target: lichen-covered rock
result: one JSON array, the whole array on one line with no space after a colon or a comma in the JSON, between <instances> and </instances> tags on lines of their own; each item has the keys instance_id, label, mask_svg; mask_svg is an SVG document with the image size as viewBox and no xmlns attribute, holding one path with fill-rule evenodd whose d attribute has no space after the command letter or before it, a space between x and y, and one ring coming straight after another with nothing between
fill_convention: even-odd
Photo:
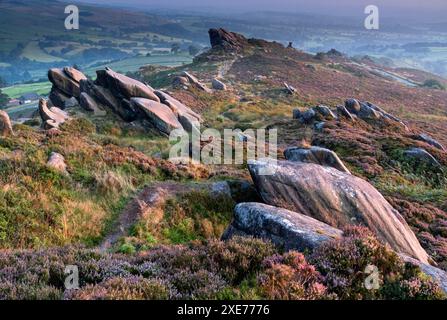
<instances>
[{"instance_id":1,"label":"lichen-covered rock","mask_svg":"<svg viewBox=\"0 0 447 320\"><path fill-rule=\"evenodd\" d=\"M3 137L10 136L14 135L14 134L11 122L9 116L5 111L1 110L0 111L0 136Z\"/></svg>"},{"instance_id":2,"label":"lichen-covered rock","mask_svg":"<svg viewBox=\"0 0 447 320\"><path fill-rule=\"evenodd\" d=\"M291 147L285 150L284 153L285 158L290 161L297 162L314 163L319 165L332 167L342 172L350 173L350 172L340 159L335 152L325 148L314 146L308 148Z\"/></svg>"},{"instance_id":3,"label":"lichen-covered rock","mask_svg":"<svg viewBox=\"0 0 447 320\"><path fill-rule=\"evenodd\" d=\"M131 103L134 107L140 110L147 116L149 120L157 129L166 134L170 134L171 131L175 129L183 129L182 125L181 125L176 116L169 107L161 103L152 100L141 98L132 98Z\"/></svg>"},{"instance_id":4,"label":"lichen-covered rock","mask_svg":"<svg viewBox=\"0 0 447 320\"><path fill-rule=\"evenodd\" d=\"M271 159L250 162L248 167L253 180L260 195L267 204L285 208L311 217L340 229L352 224L365 225L381 240L390 245L395 251L406 254L428 264L428 256L418 241L415 235L401 215L386 200L373 186L366 181L355 176L340 171L334 168L310 163L283 161L275 161Z\"/></svg>"},{"instance_id":5,"label":"lichen-covered rock","mask_svg":"<svg viewBox=\"0 0 447 320\"><path fill-rule=\"evenodd\" d=\"M240 203L235 207L233 220L231 224L225 232L222 237L225 240L229 239L235 235L248 235L272 241L274 244L287 250L297 250L299 251L312 250L327 241L342 237L342 231L339 230L303 214L272 206L260 203Z\"/></svg>"}]
</instances>

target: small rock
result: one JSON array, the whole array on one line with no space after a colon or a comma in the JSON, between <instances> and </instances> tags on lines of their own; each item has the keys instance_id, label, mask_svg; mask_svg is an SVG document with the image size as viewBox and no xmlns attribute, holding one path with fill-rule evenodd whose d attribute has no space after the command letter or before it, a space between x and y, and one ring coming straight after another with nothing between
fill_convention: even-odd
<instances>
[{"instance_id":1,"label":"small rock","mask_svg":"<svg viewBox=\"0 0 447 320\"><path fill-rule=\"evenodd\" d=\"M361 107L359 102L355 99L347 99L345 102L345 106L348 111L352 113L356 114L360 111Z\"/></svg>"},{"instance_id":2,"label":"small rock","mask_svg":"<svg viewBox=\"0 0 447 320\"><path fill-rule=\"evenodd\" d=\"M55 107L48 108L46 100L42 98L39 102L39 113L42 119L42 124L43 128L47 130L53 128L59 128L60 125L70 118L67 113L60 109Z\"/></svg>"},{"instance_id":3,"label":"small rock","mask_svg":"<svg viewBox=\"0 0 447 320\"><path fill-rule=\"evenodd\" d=\"M319 122L314 123L314 129L317 131L322 131L325 125L325 122L323 121Z\"/></svg>"},{"instance_id":4,"label":"small rock","mask_svg":"<svg viewBox=\"0 0 447 320\"><path fill-rule=\"evenodd\" d=\"M292 94L296 93L297 89L290 85L289 85L285 82L284 81L284 86L287 93L292 95Z\"/></svg>"},{"instance_id":5,"label":"small rock","mask_svg":"<svg viewBox=\"0 0 447 320\"><path fill-rule=\"evenodd\" d=\"M348 111L346 107L344 106L339 105L338 107L337 105L337 113L341 116L349 120L353 121L355 120L352 114Z\"/></svg>"},{"instance_id":6,"label":"small rock","mask_svg":"<svg viewBox=\"0 0 447 320\"><path fill-rule=\"evenodd\" d=\"M210 89L208 88L197 79L197 78L186 71L183 71L182 76L188 78L189 82L195 86L197 88L208 93L210 93Z\"/></svg>"},{"instance_id":7,"label":"small rock","mask_svg":"<svg viewBox=\"0 0 447 320\"><path fill-rule=\"evenodd\" d=\"M217 90L221 90L223 91L227 90L227 88L225 84L221 81L216 78L215 77L212 81L212 85L213 89Z\"/></svg>"},{"instance_id":8,"label":"small rock","mask_svg":"<svg viewBox=\"0 0 447 320\"><path fill-rule=\"evenodd\" d=\"M428 152L424 149L422 148L412 148L405 151L404 154L409 157L414 159L436 167L440 167L441 166L439 162Z\"/></svg>"},{"instance_id":9,"label":"small rock","mask_svg":"<svg viewBox=\"0 0 447 320\"><path fill-rule=\"evenodd\" d=\"M67 165L66 165L64 157L60 154L55 152L52 152L47 163L47 166L61 173L67 173Z\"/></svg>"},{"instance_id":10,"label":"small rock","mask_svg":"<svg viewBox=\"0 0 447 320\"><path fill-rule=\"evenodd\" d=\"M314 119L316 115L316 113L314 109L309 109L302 113L302 118L303 122L308 123L312 122Z\"/></svg>"},{"instance_id":11,"label":"small rock","mask_svg":"<svg viewBox=\"0 0 447 320\"><path fill-rule=\"evenodd\" d=\"M294 109L293 112L293 119L300 119L302 116L302 114L300 110L298 109Z\"/></svg>"},{"instance_id":12,"label":"small rock","mask_svg":"<svg viewBox=\"0 0 447 320\"><path fill-rule=\"evenodd\" d=\"M428 135L423 133L424 134L419 134L416 138L421 141L423 141L434 147L439 149L443 151L447 151L446 150L443 145L439 143L439 142Z\"/></svg>"},{"instance_id":13,"label":"small rock","mask_svg":"<svg viewBox=\"0 0 447 320\"><path fill-rule=\"evenodd\" d=\"M314 108L314 110L320 114L325 118L330 120L335 119L337 118L335 114L330 109L330 108L324 105L319 105Z\"/></svg>"},{"instance_id":14,"label":"small rock","mask_svg":"<svg viewBox=\"0 0 447 320\"><path fill-rule=\"evenodd\" d=\"M3 137L15 135L14 134L9 116L5 111L1 110L0 111L0 136Z\"/></svg>"}]
</instances>

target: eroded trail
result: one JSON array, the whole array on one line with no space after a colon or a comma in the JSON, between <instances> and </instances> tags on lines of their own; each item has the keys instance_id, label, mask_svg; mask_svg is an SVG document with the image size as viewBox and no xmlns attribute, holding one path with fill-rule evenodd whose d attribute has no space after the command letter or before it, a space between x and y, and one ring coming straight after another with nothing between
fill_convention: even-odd
<instances>
[{"instance_id":1,"label":"eroded trail","mask_svg":"<svg viewBox=\"0 0 447 320\"><path fill-rule=\"evenodd\" d=\"M106 235L103 241L98 247L102 250L108 250L121 238L127 235L131 227L146 215L162 211L166 200L194 191L209 190L211 186L209 183L187 183L165 182L159 182L145 188L129 202L119 216L113 227L111 232Z\"/></svg>"}]
</instances>

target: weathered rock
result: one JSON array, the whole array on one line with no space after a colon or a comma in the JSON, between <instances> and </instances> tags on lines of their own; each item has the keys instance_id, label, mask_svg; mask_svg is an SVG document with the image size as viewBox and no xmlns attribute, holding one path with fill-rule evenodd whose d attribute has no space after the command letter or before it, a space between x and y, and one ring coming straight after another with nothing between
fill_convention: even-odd
<instances>
[{"instance_id":1,"label":"weathered rock","mask_svg":"<svg viewBox=\"0 0 447 320\"><path fill-rule=\"evenodd\" d=\"M406 262L410 263L419 267L423 273L430 277L430 278L440 286L445 293L447 293L447 272L445 271L430 265L421 262L413 258L404 255L400 255L401 258Z\"/></svg>"},{"instance_id":2,"label":"weathered rock","mask_svg":"<svg viewBox=\"0 0 447 320\"><path fill-rule=\"evenodd\" d=\"M313 163L318 164L324 166L332 167L342 172L350 174L350 172L347 168L339 158L336 153L328 149L323 148L321 147L313 146L309 148L303 148L295 147L289 148L284 151L284 155L287 160L294 162L298 162Z\"/></svg>"},{"instance_id":3,"label":"weathered rock","mask_svg":"<svg viewBox=\"0 0 447 320\"><path fill-rule=\"evenodd\" d=\"M42 119L42 125L44 129L49 130L47 129L58 128L63 123L70 118L67 113L56 107L48 108L46 99L40 99L39 104L39 113Z\"/></svg>"},{"instance_id":4,"label":"weathered rock","mask_svg":"<svg viewBox=\"0 0 447 320\"><path fill-rule=\"evenodd\" d=\"M340 238L343 232L308 216L292 211L259 203L240 203L235 208L233 221L222 237L224 241L236 235L248 235L272 241L276 245L287 250L296 250L301 251L308 250L312 250L327 241Z\"/></svg>"},{"instance_id":5,"label":"weathered rock","mask_svg":"<svg viewBox=\"0 0 447 320\"><path fill-rule=\"evenodd\" d=\"M179 76L175 76L172 81L172 85L175 87L180 87L185 88L189 85L189 81L187 77Z\"/></svg>"},{"instance_id":6,"label":"weathered rock","mask_svg":"<svg viewBox=\"0 0 447 320\"><path fill-rule=\"evenodd\" d=\"M216 90L220 90L224 91L228 89L227 88L225 84L223 82L216 78L215 77L212 81L212 88Z\"/></svg>"},{"instance_id":7,"label":"weathered rock","mask_svg":"<svg viewBox=\"0 0 447 320\"><path fill-rule=\"evenodd\" d=\"M213 48L217 48L225 50L234 51L240 50L248 44L247 39L243 35L236 33L227 31L227 30L221 28L219 29L211 29L207 32L209 32L210 43Z\"/></svg>"},{"instance_id":8,"label":"weathered rock","mask_svg":"<svg viewBox=\"0 0 447 320\"><path fill-rule=\"evenodd\" d=\"M339 105L338 107L337 105L337 111L338 115L343 117L349 120L354 121L355 119L352 115L347 109L345 106L343 106Z\"/></svg>"},{"instance_id":9,"label":"weathered rock","mask_svg":"<svg viewBox=\"0 0 447 320\"><path fill-rule=\"evenodd\" d=\"M95 82L96 84L108 89L112 92L115 97L129 99L133 97L139 97L149 99L158 102L160 102L159 98L156 96L151 87L136 80L116 72L107 67L105 70L97 70L97 79Z\"/></svg>"},{"instance_id":10,"label":"weathered rock","mask_svg":"<svg viewBox=\"0 0 447 320\"><path fill-rule=\"evenodd\" d=\"M290 85L285 82L283 83L285 88L286 93L293 95L297 91L295 87L294 89L294 87Z\"/></svg>"},{"instance_id":11,"label":"weathered rock","mask_svg":"<svg viewBox=\"0 0 447 320\"><path fill-rule=\"evenodd\" d=\"M416 160L436 167L440 167L441 166L439 162L428 152L425 149L421 148L412 148L405 151L404 154L408 157L412 158Z\"/></svg>"},{"instance_id":12,"label":"weathered rock","mask_svg":"<svg viewBox=\"0 0 447 320\"><path fill-rule=\"evenodd\" d=\"M360 104L361 108L360 110L357 114L361 119L368 120L368 119L377 120L381 118L381 114L376 110L372 108L368 105L365 103L361 102Z\"/></svg>"},{"instance_id":13,"label":"weathered rock","mask_svg":"<svg viewBox=\"0 0 447 320\"><path fill-rule=\"evenodd\" d=\"M79 83L82 80L86 80L87 78L82 72L72 67L64 67L63 70L66 75L67 75L73 80Z\"/></svg>"},{"instance_id":14,"label":"weathered rock","mask_svg":"<svg viewBox=\"0 0 447 320\"><path fill-rule=\"evenodd\" d=\"M345 102L345 106L347 110L351 113L357 114L361 109L360 103L355 99L347 99Z\"/></svg>"},{"instance_id":15,"label":"weathered rock","mask_svg":"<svg viewBox=\"0 0 447 320\"><path fill-rule=\"evenodd\" d=\"M15 135L14 134L12 126L9 115L4 111L2 110L0 110L0 136L3 137Z\"/></svg>"},{"instance_id":16,"label":"weathered rock","mask_svg":"<svg viewBox=\"0 0 447 320\"><path fill-rule=\"evenodd\" d=\"M348 225L355 224L365 225L371 229L379 239L389 244L395 251L406 254L428 264L428 255L419 243L415 235L403 218L385 199L373 186L366 181L333 168L310 163L283 161L275 161L271 159L264 159L260 161L253 161L249 163L249 170L256 187L261 196L266 203L295 211L314 218L320 221L341 229Z\"/></svg>"},{"instance_id":17,"label":"weathered rock","mask_svg":"<svg viewBox=\"0 0 447 320\"><path fill-rule=\"evenodd\" d=\"M301 118L303 122L308 123L312 122L315 119L316 113L314 109L309 109L307 110L301 114L302 116Z\"/></svg>"},{"instance_id":18,"label":"weathered rock","mask_svg":"<svg viewBox=\"0 0 447 320\"><path fill-rule=\"evenodd\" d=\"M92 81L86 80L80 82L82 92L86 92L90 97L94 97L95 100L101 104L109 108L113 112L120 116L124 120L129 122L134 120L138 118L138 113L131 105L127 100L127 104L125 99L117 98L113 95L112 91L104 87L94 84Z\"/></svg>"},{"instance_id":19,"label":"weathered rock","mask_svg":"<svg viewBox=\"0 0 447 320\"><path fill-rule=\"evenodd\" d=\"M48 74L48 78L56 88L67 96L72 97L79 98L80 94L80 81L74 79L79 79L83 80L87 78L78 71L72 68L66 68L62 69L54 68L49 70ZM70 70L70 73L68 75L66 70Z\"/></svg>"},{"instance_id":20,"label":"weathered rock","mask_svg":"<svg viewBox=\"0 0 447 320\"><path fill-rule=\"evenodd\" d=\"M421 141L423 141L434 147L439 149L443 151L447 151L446 150L442 144L428 135L423 133L424 134L420 134L415 138Z\"/></svg>"},{"instance_id":21,"label":"weathered rock","mask_svg":"<svg viewBox=\"0 0 447 320\"><path fill-rule=\"evenodd\" d=\"M197 79L197 78L186 71L183 71L182 76L188 78L189 82L197 88L201 90L209 93L211 92L209 88L208 88Z\"/></svg>"},{"instance_id":22,"label":"weathered rock","mask_svg":"<svg viewBox=\"0 0 447 320\"><path fill-rule=\"evenodd\" d=\"M319 121L321 122L315 122L314 125L314 129L317 131L322 131L324 129L325 123L324 121Z\"/></svg>"},{"instance_id":23,"label":"weathered rock","mask_svg":"<svg viewBox=\"0 0 447 320\"><path fill-rule=\"evenodd\" d=\"M314 108L315 111L322 115L325 119L332 120L337 118L335 114L334 114L330 108L324 105L319 105Z\"/></svg>"},{"instance_id":24,"label":"weathered rock","mask_svg":"<svg viewBox=\"0 0 447 320\"><path fill-rule=\"evenodd\" d=\"M152 100L141 98L132 98L131 103L134 107L140 110L147 116L149 120L157 129L166 134L169 134L172 130L177 129L183 129L182 125L181 125L176 116L169 107L161 103Z\"/></svg>"},{"instance_id":25,"label":"weathered rock","mask_svg":"<svg viewBox=\"0 0 447 320\"><path fill-rule=\"evenodd\" d=\"M300 110L298 109L293 109L293 119L300 119L302 116L302 114Z\"/></svg>"},{"instance_id":26,"label":"weathered rock","mask_svg":"<svg viewBox=\"0 0 447 320\"><path fill-rule=\"evenodd\" d=\"M364 104L365 104L371 108L372 109L379 113L381 117L388 119L395 122L399 124L403 127L408 131L409 130L405 123L402 120L395 116L387 112L381 108L369 102L365 102Z\"/></svg>"},{"instance_id":27,"label":"weathered rock","mask_svg":"<svg viewBox=\"0 0 447 320\"><path fill-rule=\"evenodd\" d=\"M47 167L51 168L61 173L67 173L67 166L65 162L65 158L60 154L55 152L52 152L46 165L47 165Z\"/></svg>"},{"instance_id":28,"label":"weathered rock","mask_svg":"<svg viewBox=\"0 0 447 320\"><path fill-rule=\"evenodd\" d=\"M84 109L92 112L96 115L104 115L106 114L105 110L103 110L93 98L85 92L82 92L80 96L80 106Z\"/></svg>"}]
</instances>

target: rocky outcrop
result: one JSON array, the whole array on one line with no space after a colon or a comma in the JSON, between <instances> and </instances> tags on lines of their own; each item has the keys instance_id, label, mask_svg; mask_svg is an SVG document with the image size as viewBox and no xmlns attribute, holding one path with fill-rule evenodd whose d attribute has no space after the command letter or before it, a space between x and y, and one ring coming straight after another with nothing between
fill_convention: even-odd
<instances>
[{"instance_id":1,"label":"rocky outcrop","mask_svg":"<svg viewBox=\"0 0 447 320\"><path fill-rule=\"evenodd\" d=\"M421 148L411 148L403 152L406 157L413 159L418 162L420 162L436 167L441 167L440 163L428 152L425 149Z\"/></svg>"},{"instance_id":2,"label":"rocky outcrop","mask_svg":"<svg viewBox=\"0 0 447 320\"><path fill-rule=\"evenodd\" d=\"M95 84L99 85L110 90L115 97L121 97L129 100L130 98L135 97L139 97L144 98L158 102L160 102L159 98L155 94L152 88L147 85L140 82L136 80L126 76L113 71L109 67L104 70L97 70L97 78Z\"/></svg>"},{"instance_id":3,"label":"rocky outcrop","mask_svg":"<svg viewBox=\"0 0 447 320\"><path fill-rule=\"evenodd\" d=\"M205 92L209 93L212 91L202 83L194 76L188 72L187 71L183 71L181 75L183 77L187 78L189 83L191 84L198 89Z\"/></svg>"},{"instance_id":4,"label":"rocky outcrop","mask_svg":"<svg viewBox=\"0 0 447 320\"><path fill-rule=\"evenodd\" d=\"M324 119L331 120L336 119L337 117L332 111L330 108L324 105L319 105L314 108L315 112L319 113Z\"/></svg>"},{"instance_id":5,"label":"rocky outcrop","mask_svg":"<svg viewBox=\"0 0 447 320\"><path fill-rule=\"evenodd\" d=\"M61 173L66 174L67 172L67 166L65 162L65 158L60 154L55 152L52 152L46 165L50 168Z\"/></svg>"},{"instance_id":6,"label":"rocky outcrop","mask_svg":"<svg viewBox=\"0 0 447 320\"><path fill-rule=\"evenodd\" d=\"M236 33L227 31L227 30L221 28L219 29L211 29L208 31L211 45L213 49L221 49L227 51L238 51L242 49L248 45L248 41L243 35Z\"/></svg>"},{"instance_id":7,"label":"rocky outcrop","mask_svg":"<svg viewBox=\"0 0 447 320\"><path fill-rule=\"evenodd\" d=\"M0 137L12 136L14 134L12 126L9 115L4 111L2 110L0 110Z\"/></svg>"},{"instance_id":8,"label":"rocky outcrop","mask_svg":"<svg viewBox=\"0 0 447 320\"><path fill-rule=\"evenodd\" d=\"M96 115L105 115L105 109L104 111L102 107L100 107L98 102L87 93L86 92L82 92L80 96L80 106L84 109L92 112Z\"/></svg>"},{"instance_id":9,"label":"rocky outcrop","mask_svg":"<svg viewBox=\"0 0 447 320\"><path fill-rule=\"evenodd\" d=\"M151 100L143 98L132 98L131 103L135 108L141 110L148 118L155 127L163 133L168 134L175 129L184 129L176 116L169 107L161 103Z\"/></svg>"},{"instance_id":10,"label":"rocky outcrop","mask_svg":"<svg viewBox=\"0 0 447 320\"><path fill-rule=\"evenodd\" d=\"M55 107L48 108L46 99L40 99L39 104L39 113L41 117L42 121L42 127L46 130L57 128L63 123L70 118L67 113L60 109Z\"/></svg>"},{"instance_id":11,"label":"rocky outcrop","mask_svg":"<svg viewBox=\"0 0 447 320\"><path fill-rule=\"evenodd\" d=\"M263 200L268 204L288 209L312 217L333 227L341 229L348 225L353 224L365 225L371 229L379 239L390 245L395 251L406 254L428 264L428 255L419 243L415 235L403 218L370 183L364 180L331 167L323 166L311 163L265 160L249 162L249 170L256 187Z\"/></svg>"},{"instance_id":12,"label":"rocky outcrop","mask_svg":"<svg viewBox=\"0 0 447 320\"><path fill-rule=\"evenodd\" d=\"M72 97L79 98L80 94L80 81L87 78L79 71L70 67L66 67L61 69L55 68L49 70L48 75L49 80L53 83L53 89L58 91L63 94L69 98ZM52 101L54 106L61 107L61 105L58 105L56 101Z\"/></svg>"},{"instance_id":13,"label":"rocky outcrop","mask_svg":"<svg viewBox=\"0 0 447 320\"><path fill-rule=\"evenodd\" d=\"M223 240L227 240L236 235L248 235L272 241L274 244L287 250L296 250L300 251L311 250L322 244L323 242L338 238L342 236L342 231L339 230L303 214L259 203L240 203L235 207L233 220L231 224L222 236Z\"/></svg>"},{"instance_id":14,"label":"rocky outcrop","mask_svg":"<svg viewBox=\"0 0 447 320\"><path fill-rule=\"evenodd\" d=\"M324 166L332 167L342 172L350 174L350 172L339 158L336 153L330 150L315 146L308 148L303 148L295 147L289 148L284 151L284 155L287 160L294 162L298 162L313 163L318 164Z\"/></svg>"},{"instance_id":15,"label":"rocky outcrop","mask_svg":"<svg viewBox=\"0 0 447 320\"><path fill-rule=\"evenodd\" d=\"M216 78L215 77L212 81L212 88L215 90L219 90L223 91L227 90L227 86L220 80Z\"/></svg>"}]
</instances>

